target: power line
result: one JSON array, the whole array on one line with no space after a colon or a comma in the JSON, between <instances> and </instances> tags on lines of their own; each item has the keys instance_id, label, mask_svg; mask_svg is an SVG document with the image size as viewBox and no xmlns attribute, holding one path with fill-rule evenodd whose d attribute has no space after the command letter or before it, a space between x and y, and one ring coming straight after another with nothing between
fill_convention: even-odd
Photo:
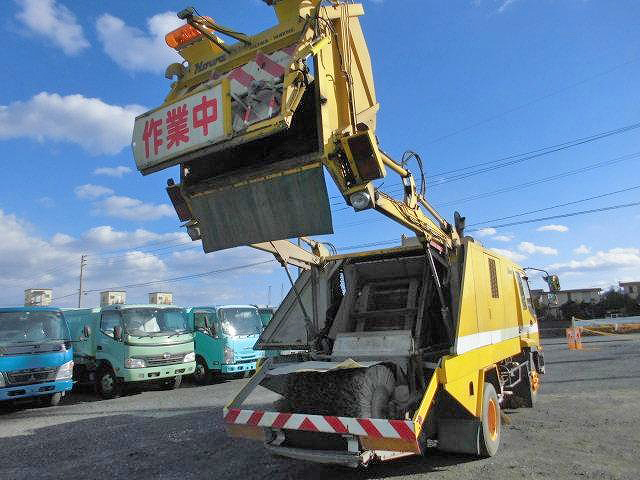
<instances>
[{"instance_id":1,"label":"power line","mask_svg":"<svg viewBox=\"0 0 640 480\"><path fill-rule=\"evenodd\" d=\"M576 204L608 196L633 190L640 188L640 185L631 187L611 192L606 193L577 200L560 204L553 205L548 207L538 209L493 219L481 222L477 222L472 224L466 225L469 227L478 225L482 225L493 222L505 220L518 217L549 210L562 207Z\"/></svg>"},{"instance_id":2,"label":"power line","mask_svg":"<svg viewBox=\"0 0 640 480\"><path fill-rule=\"evenodd\" d=\"M275 262L275 259L269 260L220 269L219 269L206 272L181 276L158 280L117 286L113 287L94 289L85 290L85 293L94 292L98 292L106 290L114 290L130 288L136 288L161 283L169 283L193 279L237 270L244 269Z\"/></svg>"},{"instance_id":3,"label":"power line","mask_svg":"<svg viewBox=\"0 0 640 480\"><path fill-rule=\"evenodd\" d=\"M638 122L610 130L601 132L587 136L544 147L540 147L523 153L509 155L498 159L478 163L442 172L427 175L428 179L443 177L455 173L481 167L488 167L472 172L468 172L459 174L451 178L447 178L437 182L428 184L429 188L450 182L496 169L512 165L560 151L631 131L640 128L640 122ZM396 193L402 191L404 185L398 184L392 184L389 192ZM342 195L334 195L329 198L342 198ZM331 205L336 206L343 204L339 202Z\"/></svg>"},{"instance_id":4,"label":"power line","mask_svg":"<svg viewBox=\"0 0 640 480\"><path fill-rule=\"evenodd\" d=\"M467 126L460 128L449 133L435 138L427 142L427 144L433 144L464 132L468 131L502 117L506 115L527 107L531 105L569 90L595 79L609 74L638 60L638 58L634 58L588 77L546 94L535 98L531 100L488 117Z\"/></svg>"},{"instance_id":5,"label":"power line","mask_svg":"<svg viewBox=\"0 0 640 480\"><path fill-rule=\"evenodd\" d=\"M524 224L546 221L554 219L565 218L614 210L636 206L640 206L640 202L632 202L630 203L620 204L616 205L592 209L549 216L497 225L491 225L490 227L495 229ZM394 243L398 243L398 239L390 239L381 241L338 247L335 248L342 251L347 250L351 250L368 247L385 245ZM470 230L470 232L476 232L482 230L480 227L476 229Z\"/></svg>"},{"instance_id":6,"label":"power line","mask_svg":"<svg viewBox=\"0 0 640 480\"><path fill-rule=\"evenodd\" d=\"M441 207L454 204L458 204L489 197L515 190L532 186L581 173L591 170L619 163L627 160L631 160L640 157L640 152L633 153L613 158L613 159L592 164L577 169L566 171L562 173L507 187L488 192L481 193L438 204L436 206Z\"/></svg>"},{"instance_id":7,"label":"power line","mask_svg":"<svg viewBox=\"0 0 640 480\"><path fill-rule=\"evenodd\" d=\"M633 203L622 204L575 212L573 212L551 216L543 217L498 225L491 225L491 228L496 228L494 229L518 225L532 223L550 220L554 219L565 218L582 215L613 210L640 205L640 202L631 202ZM471 231L478 231L482 229L475 229Z\"/></svg>"}]
</instances>

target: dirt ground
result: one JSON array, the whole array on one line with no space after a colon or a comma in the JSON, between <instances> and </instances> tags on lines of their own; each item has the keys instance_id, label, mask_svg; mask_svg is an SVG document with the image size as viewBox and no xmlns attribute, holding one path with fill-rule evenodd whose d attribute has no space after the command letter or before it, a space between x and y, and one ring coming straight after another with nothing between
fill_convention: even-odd
<instances>
[{"instance_id":1,"label":"dirt ground","mask_svg":"<svg viewBox=\"0 0 640 480\"><path fill-rule=\"evenodd\" d=\"M238 392L246 380L234 380L201 387L187 384L175 391L150 391L106 401L100 400L89 394L73 395L62 406L51 408L28 408L0 414L0 479L118 478L137 479L333 479L560 479L615 479L636 480L640 478L640 334L585 338L583 351L568 351L564 339L554 338L544 340L547 368L538 404L535 409L523 409L507 412L511 424L503 427L502 445L496 457L482 460L431 453L425 458L411 458L356 471L272 457L257 443L229 438L224 431L221 409Z\"/></svg>"}]
</instances>

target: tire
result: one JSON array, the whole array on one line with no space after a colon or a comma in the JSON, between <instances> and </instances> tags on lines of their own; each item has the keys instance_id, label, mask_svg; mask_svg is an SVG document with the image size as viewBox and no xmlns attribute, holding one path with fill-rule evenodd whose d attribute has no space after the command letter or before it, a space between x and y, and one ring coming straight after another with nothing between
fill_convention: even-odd
<instances>
[{"instance_id":1,"label":"tire","mask_svg":"<svg viewBox=\"0 0 640 480\"><path fill-rule=\"evenodd\" d=\"M63 397L61 392L58 392L53 394L45 396L44 405L49 406L53 407L58 406L61 402Z\"/></svg>"},{"instance_id":2,"label":"tire","mask_svg":"<svg viewBox=\"0 0 640 480\"><path fill-rule=\"evenodd\" d=\"M500 444L501 432L501 422L500 407L497 394L493 385L485 382L483 392L482 417L480 435L480 455L483 457L489 457L494 456L497 452Z\"/></svg>"},{"instance_id":3,"label":"tire","mask_svg":"<svg viewBox=\"0 0 640 480\"><path fill-rule=\"evenodd\" d=\"M177 376L170 379L166 380L161 383L161 390L172 390L176 389L180 387L182 381L182 377L181 375L177 375Z\"/></svg>"},{"instance_id":4,"label":"tire","mask_svg":"<svg viewBox=\"0 0 640 480\"><path fill-rule=\"evenodd\" d=\"M112 399L118 397L121 392L121 387L119 384L114 372L110 367L105 366L100 368L96 377L96 388L99 395L105 399Z\"/></svg>"},{"instance_id":5,"label":"tire","mask_svg":"<svg viewBox=\"0 0 640 480\"><path fill-rule=\"evenodd\" d=\"M193 375L193 379L196 384L201 385L206 385L210 383L212 377L211 372L208 368L205 361L202 357L198 356L196 359L196 366Z\"/></svg>"},{"instance_id":6,"label":"tire","mask_svg":"<svg viewBox=\"0 0 640 480\"><path fill-rule=\"evenodd\" d=\"M298 412L322 415L331 415L362 418L388 418L388 404L395 387L395 378L392 371L384 365L377 365L369 368L362 368L338 370L324 373L314 372L301 372L290 375L286 386L285 397L290 404L293 412Z\"/></svg>"},{"instance_id":7,"label":"tire","mask_svg":"<svg viewBox=\"0 0 640 480\"><path fill-rule=\"evenodd\" d=\"M540 388L540 382L539 375L531 363L529 363L527 367L523 369L523 377L521 381L514 389L514 396L518 397L517 401L519 405L528 408L532 408L537 402L537 398Z\"/></svg>"}]
</instances>

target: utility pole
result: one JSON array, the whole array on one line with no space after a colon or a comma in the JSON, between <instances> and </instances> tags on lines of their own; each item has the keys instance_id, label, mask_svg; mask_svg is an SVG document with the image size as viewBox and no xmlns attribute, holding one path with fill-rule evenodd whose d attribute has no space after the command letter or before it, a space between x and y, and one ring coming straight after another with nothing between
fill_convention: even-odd
<instances>
[{"instance_id":1,"label":"utility pole","mask_svg":"<svg viewBox=\"0 0 640 480\"><path fill-rule=\"evenodd\" d=\"M81 303L83 291L83 274L84 268L86 265L86 255L82 253L81 257L80 268L79 282L78 303L78 308L81 308Z\"/></svg>"}]
</instances>

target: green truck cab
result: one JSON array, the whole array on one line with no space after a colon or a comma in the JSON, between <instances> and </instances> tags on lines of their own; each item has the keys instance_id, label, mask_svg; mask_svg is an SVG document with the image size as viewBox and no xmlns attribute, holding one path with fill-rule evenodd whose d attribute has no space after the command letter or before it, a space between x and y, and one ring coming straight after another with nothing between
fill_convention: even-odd
<instances>
[{"instance_id":1,"label":"green truck cab","mask_svg":"<svg viewBox=\"0 0 640 480\"><path fill-rule=\"evenodd\" d=\"M89 326L92 332L86 341L77 343L74 352L74 377L80 384L94 384L98 393L104 398L115 398L125 386L142 387L148 384L158 384L165 390L179 387L183 375L193 374L195 368L194 335L184 309L168 305L148 305L112 305L90 309L66 309L65 313L73 339L82 339L85 325Z\"/></svg>"},{"instance_id":2,"label":"green truck cab","mask_svg":"<svg viewBox=\"0 0 640 480\"><path fill-rule=\"evenodd\" d=\"M264 355L262 351L257 351L253 348L263 329L261 318L257 308L252 305L217 305L213 306L193 307L187 308L187 315L191 326L195 332L196 367L193 379L200 384L206 384L216 375L240 376L250 374L256 370L257 363Z\"/></svg>"}]
</instances>

